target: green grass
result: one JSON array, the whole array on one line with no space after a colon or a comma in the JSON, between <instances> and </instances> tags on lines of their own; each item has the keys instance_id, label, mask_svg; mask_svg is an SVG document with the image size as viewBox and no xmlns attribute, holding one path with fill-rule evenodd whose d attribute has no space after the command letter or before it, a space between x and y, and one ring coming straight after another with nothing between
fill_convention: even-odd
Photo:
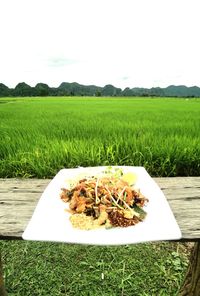
<instances>
[{"instance_id":1,"label":"green grass","mask_svg":"<svg viewBox=\"0 0 200 296\"><path fill-rule=\"evenodd\" d=\"M200 143L199 139L200 117L200 99L172 99L156 98L152 99L130 98L31 98L8 99L4 98L0 107L0 177L52 177L59 169L80 166L115 165L144 165L152 176L189 176L200 175Z\"/></svg>"},{"instance_id":2,"label":"green grass","mask_svg":"<svg viewBox=\"0 0 200 296\"><path fill-rule=\"evenodd\" d=\"M199 139L200 119L200 99L126 98L0 98L0 177L35 177L39 178L52 177L62 168L82 166L113 165L144 165L152 176L191 176L200 175L200 143ZM0 241L1 252L3 256L6 287L10 296L83 295L92 295L113 296L117 295L136 296L172 296L177 294L188 263L188 258L182 245L173 243L152 243L118 247L101 247L18 241Z\"/></svg>"},{"instance_id":3,"label":"green grass","mask_svg":"<svg viewBox=\"0 0 200 296\"><path fill-rule=\"evenodd\" d=\"M11 241L0 241L0 245L3 250L3 259L5 268L4 272L6 280L7 291L9 296L45 296L49 295L56 296L77 296L81 295L102 296L114 296L118 295L135 296L170 296L177 295L178 290L182 281L188 262L187 256L184 251L179 249L177 244L159 243L150 243L117 247L106 247L86 246L51 243L27 242Z\"/></svg>"}]
</instances>

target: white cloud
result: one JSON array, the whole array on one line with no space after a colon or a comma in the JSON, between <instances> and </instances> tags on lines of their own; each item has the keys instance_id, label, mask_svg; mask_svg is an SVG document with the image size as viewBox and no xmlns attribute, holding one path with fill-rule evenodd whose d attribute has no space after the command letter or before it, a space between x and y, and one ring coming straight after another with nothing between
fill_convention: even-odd
<instances>
[{"instance_id":1,"label":"white cloud","mask_svg":"<svg viewBox=\"0 0 200 296\"><path fill-rule=\"evenodd\" d=\"M0 55L0 81L11 87L22 81L34 85L39 82L43 82L55 87L63 81L76 81L80 83L103 85L110 83L122 88L127 87L142 86L146 87L157 86L165 86L172 84L200 85L200 60L199 56L200 44L198 40L200 23L198 1L174 0L163 1L157 0L83 0L1 0L0 5L1 12L0 25L1 40Z\"/></svg>"}]
</instances>

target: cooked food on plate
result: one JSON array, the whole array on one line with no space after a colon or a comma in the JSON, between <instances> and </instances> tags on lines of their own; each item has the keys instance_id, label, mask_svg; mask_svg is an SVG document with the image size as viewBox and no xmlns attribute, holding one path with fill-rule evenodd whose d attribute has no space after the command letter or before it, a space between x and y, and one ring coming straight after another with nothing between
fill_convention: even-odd
<instances>
[{"instance_id":1,"label":"cooked food on plate","mask_svg":"<svg viewBox=\"0 0 200 296\"><path fill-rule=\"evenodd\" d=\"M62 201L69 204L69 208L65 210L70 213L70 220L73 226L73 227L86 230L102 227L106 228L117 227L126 227L134 225L144 220L147 214L144 210L145 205L148 203L148 199L134 186L137 176L131 172L123 173L122 169L115 169L114 171L110 169L96 176L86 176L72 183L70 188L62 188L60 196Z\"/></svg>"}]
</instances>

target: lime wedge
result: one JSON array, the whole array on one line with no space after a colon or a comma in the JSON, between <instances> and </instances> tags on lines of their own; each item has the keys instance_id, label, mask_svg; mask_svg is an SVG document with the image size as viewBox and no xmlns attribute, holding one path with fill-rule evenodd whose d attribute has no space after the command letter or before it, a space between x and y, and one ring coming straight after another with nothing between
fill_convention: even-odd
<instances>
[{"instance_id":1,"label":"lime wedge","mask_svg":"<svg viewBox=\"0 0 200 296\"><path fill-rule=\"evenodd\" d=\"M127 172L129 173L125 173L122 177L121 179L127 182L129 185L130 186L136 183L137 177L137 175L131 172Z\"/></svg>"}]
</instances>

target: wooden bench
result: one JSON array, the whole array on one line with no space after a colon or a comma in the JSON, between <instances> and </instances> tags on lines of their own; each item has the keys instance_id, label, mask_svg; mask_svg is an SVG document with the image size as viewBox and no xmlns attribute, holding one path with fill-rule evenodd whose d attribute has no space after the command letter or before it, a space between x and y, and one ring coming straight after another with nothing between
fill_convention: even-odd
<instances>
[{"instance_id":1,"label":"wooden bench","mask_svg":"<svg viewBox=\"0 0 200 296\"><path fill-rule=\"evenodd\" d=\"M179 242L194 242L194 247L191 256L189 267L179 295L184 296L189 296L191 295L200 296L200 177L169 177L167 178L154 178L154 179L163 191L169 203L178 223L182 233L182 238ZM0 179L0 239L21 239L24 230L44 189L48 184L50 180L46 179ZM3 285L2 265L0 259L0 295L6 295L5 289Z\"/></svg>"}]
</instances>

